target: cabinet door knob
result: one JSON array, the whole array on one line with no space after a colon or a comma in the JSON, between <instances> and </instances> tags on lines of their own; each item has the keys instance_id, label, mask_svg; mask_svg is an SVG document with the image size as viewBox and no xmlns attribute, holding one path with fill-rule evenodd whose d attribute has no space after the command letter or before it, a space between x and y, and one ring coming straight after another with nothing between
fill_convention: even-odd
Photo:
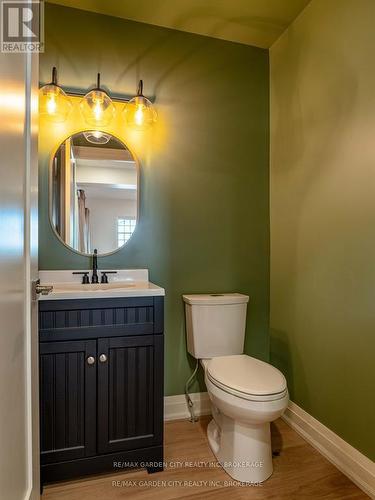
<instances>
[{"instance_id":1,"label":"cabinet door knob","mask_svg":"<svg viewBox=\"0 0 375 500\"><path fill-rule=\"evenodd\" d=\"M107 360L108 359L106 355L105 354L101 354L99 357L99 359L101 363L105 363Z\"/></svg>"},{"instance_id":2,"label":"cabinet door knob","mask_svg":"<svg viewBox=\"0 0 375 500\"><path fill-rule=\"evenodd\" d=\"M91 356L90 355L87 359L87 364L89 365L93 365L95 362L95 357Z\"/></svg>"}]
</instances>

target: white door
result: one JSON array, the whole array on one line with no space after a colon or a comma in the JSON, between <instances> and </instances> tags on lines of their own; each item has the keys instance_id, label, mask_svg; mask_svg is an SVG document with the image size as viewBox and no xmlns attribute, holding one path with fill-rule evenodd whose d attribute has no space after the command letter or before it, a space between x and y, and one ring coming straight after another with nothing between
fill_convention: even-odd
<instances>
[{"instance_id":1,"label":"white door","mask_svg":"<svg viewBox=\"0 0 375 500\"><path fill-rule=\"evenodd\" d=\"M31 280L37 278L37 109L38 56L29 54L0 54L0 498L10 500L39 499L38 402L38 369L36 303L31 300Z\"/></svg>"}]
</instances>

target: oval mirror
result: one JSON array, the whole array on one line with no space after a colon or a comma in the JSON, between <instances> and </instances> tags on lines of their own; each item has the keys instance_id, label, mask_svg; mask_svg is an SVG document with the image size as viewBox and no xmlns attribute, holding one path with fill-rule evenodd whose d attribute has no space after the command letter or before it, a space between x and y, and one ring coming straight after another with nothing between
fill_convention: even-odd
<instances>
[{"instance_id":1,"label":"oval mirror","mask_svg":"<svg viewBox=\"0 0 375 500\"><path fill-rule=\"evenodd\" d=\"M53 229L65 245L82 254L92 254L96 248L99 254L108 254L125 245L130 238L136 226L138 214L138 164L125 144L110 134L98 131L86 131L70 136L60 145L51 161L50 174L50 219Z\"/></svg>"}]
</instances>

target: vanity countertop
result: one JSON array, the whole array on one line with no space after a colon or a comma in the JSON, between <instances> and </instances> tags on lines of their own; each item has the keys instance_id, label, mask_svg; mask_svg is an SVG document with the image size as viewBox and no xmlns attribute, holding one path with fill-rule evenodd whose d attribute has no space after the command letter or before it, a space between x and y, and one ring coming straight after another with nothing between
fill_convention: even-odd
<instances>
[{"instance_id":1,"label":"vanity countertop","mask_svg":"<svg viewBox=\"0 0 375 500\"><path fill-rule=\"evenodd\" d=\"M39 271L40 285L53 285L53 291L47 295L39 295L39 300L85 299L99 298L130 297L161 296L165 296L165 290L157 285L149 281L148 269L131 269L129 270L115 270L116 274L109 274L109 283L82 284L82 275L73 274L73 270L43 271ZM87 272L91 276L91 271L87 270L82 270L82 272ZM100 269L98 272L100 277Z\"/></svg>"}]
</instances>

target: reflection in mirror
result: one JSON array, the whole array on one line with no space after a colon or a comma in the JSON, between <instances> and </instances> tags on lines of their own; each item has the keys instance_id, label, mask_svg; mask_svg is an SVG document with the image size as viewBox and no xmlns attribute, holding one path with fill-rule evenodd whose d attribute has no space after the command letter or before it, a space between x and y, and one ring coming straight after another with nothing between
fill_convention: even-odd
<instances>
[{"instance_id":1,"label":"reflection in mirror","mask_svg":"<svg viewBox=\"0 0 375 500\"><path fill-rule=\"evenodd\" d=\"M124 245L130 238L136 226L138 201L138 171L136 161L125 145L113 136L97 131L77 133L64 141L58 149L52 161L50 176L50 218L53 228L64 243L76 251L90 255L96 248L99 254L109 253Z\"/></svg>"}]
</instances>

